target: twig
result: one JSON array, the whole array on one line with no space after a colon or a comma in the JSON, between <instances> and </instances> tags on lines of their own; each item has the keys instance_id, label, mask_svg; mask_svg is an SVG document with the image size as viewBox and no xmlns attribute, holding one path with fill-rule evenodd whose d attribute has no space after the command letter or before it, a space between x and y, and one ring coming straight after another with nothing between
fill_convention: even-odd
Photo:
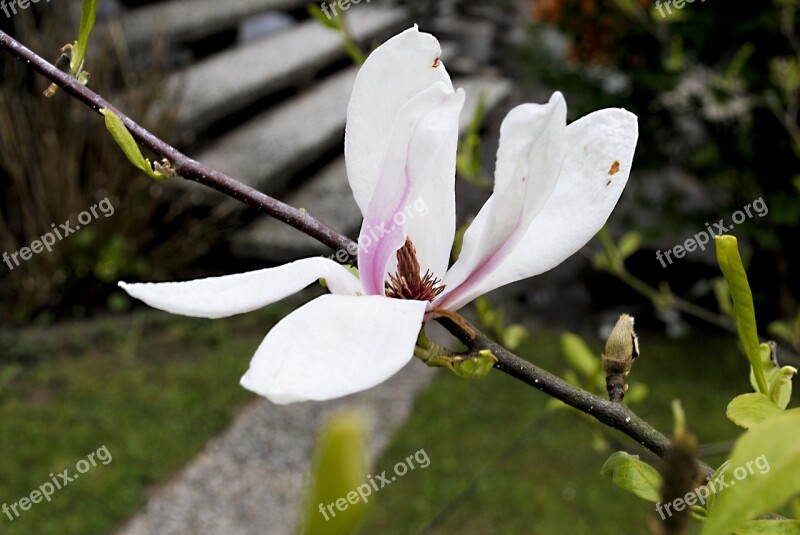
<instances>
[{"instance_id":1,"label":"twig","mask_svg":"<svg viewBox=\"0 0 800 535\"><path fill-rule=\"evenodd\" d=\"M443 316L437 320L468 347L478 349L488 349L498 360L496 368L581 411L595 418L602 423L623 432L663 459L670 445L670 440L651 425L639 417L627 406L621 403L608 401L573 385L525 360L494 342L472 326L466 325L474 330L474 337L462 326ZM713 475L713 469L698 460L698 468L707 478Z\"/></svg>"},{"instance_id":2,"label":"twig","mask_svg":"<svg viewBox=\"0 0 800 535\"><path fill-rule=\"evenodd\" d=\"M181 177L203 184L254 207L299 230L337 251L355 251L355 243L345 236L307 214L236 180L220 172L206 166L187 156L148 131L68 73L63 72L5 33L0 30L0 47L5 49L18 59L54 83L66 93L99 113L100 109L108 109L119 116L136 141L160 157L169 160L174 168Z\"/></svg>"}]
</instances>

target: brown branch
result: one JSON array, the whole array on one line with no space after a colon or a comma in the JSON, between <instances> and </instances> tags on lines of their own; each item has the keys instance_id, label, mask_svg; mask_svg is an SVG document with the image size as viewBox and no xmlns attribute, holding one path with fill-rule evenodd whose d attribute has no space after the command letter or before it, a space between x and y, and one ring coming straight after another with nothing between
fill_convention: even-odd
<instances>
[{"instance_id":1,"label":"brown branch","mask_svg":"<svg viewBox=\"0 0 800 535\"><path fill-rule=\"evenodd\" d=\"M256 208L282 221L312 237L336 251L347 251L351 261L353 256L348 253L356 251L354 242L345 236L307 214L236 180L220 172L206 166L187 156L148 131L68 73L63 72L5 33L0 30L0 48L4 48L15 57L54 83L63 91L89 107L97 113L102 109L108 109L119 116L136 141L161 158L166 158L181 177L203 184Z\"/></svg>"},{"instance_id":2,"label":"brown branch","mask_svg":"<svg viewBox=\"0 0 800 535\"><path fill-rule=\"evenodd\" d=\"M462 326L446 316L437 320L451 333L471 349L488 349L498 359L495 368L595 418L602 423L626 434L663 459L670 446L670 440L651 425L637 415L627 406L619 402L613 402L599 397L573 385L518 356L491 340L483 333L463 320ZM714 470L698 460L698 468L707 479L713 474Z\"/></svg>"},{"instance_id":3,"label":"brown branch","mask_svg":"<svg viewBox=\"0 0 800 535\"><path fill-rule=\"evenodd\" d=\"M356 244L350 239L305 213L233 179L190 158L146 130L69 74L61 71L0 30L0 47L54 83L66 93L94 110L109 109L119 116L136 141L160 157L169 160L176 171L185 179L193 180L241 201L294 227L333 249L348 252L349 259L353 262ZM461 324L443 316L439 321L453 334L472 349L489 349L499 360L495 367L512 376L626 434L662 458L670 444L669 439L635 414L625 405L604 400L570 384L510 352L467 324ZM698 467L708 477L714 472L709 467L698 461Z\"/></svg>"}]
</instances>

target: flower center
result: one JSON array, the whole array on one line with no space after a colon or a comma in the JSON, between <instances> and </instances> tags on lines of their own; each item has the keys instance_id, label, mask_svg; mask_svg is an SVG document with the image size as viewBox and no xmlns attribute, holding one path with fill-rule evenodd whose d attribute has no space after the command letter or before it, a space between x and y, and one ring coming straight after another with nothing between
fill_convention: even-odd
<instances>
[{"instance_id":1,"label":"flower center","mask_svg":"<svg viewBox=\"0 0 800 535\"><path fill-rule=\"evenodd\" d=\"M389 275L389 280L385 282L385 292L387 297L401 299L425 301L433 301L445 288L440 279L436 278L427 269L424 277L420 275L421 268L417 259L415 249L410 239L406 238L405 244L397 252L397 273Z\"/></svg>"}]
</instances>

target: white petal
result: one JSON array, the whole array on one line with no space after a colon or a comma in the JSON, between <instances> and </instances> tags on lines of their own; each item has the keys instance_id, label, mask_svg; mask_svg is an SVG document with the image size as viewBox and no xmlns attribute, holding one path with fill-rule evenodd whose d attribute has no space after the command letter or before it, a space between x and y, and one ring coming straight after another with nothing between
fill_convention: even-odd
<instances>
[{"instance_id":1,"label":"white petal","mask_svg":"<svg viewBox=\"0 0 800 535\"><path fill-rule=\"evenodd\" d=\"M406 220L405 231L414 244L423 274L427 269L441 280L447 271L456 228L455 172L458 136L458 118L463 102L463 91L459 89L457 107L450 107L450 113L454 118L445 117L445 127L438 137L438 150L432 156L418 191L409 201L402 212L405 216L395 216Z\"/></svg>"},{"instance_id":2,"label":"white petal","mask_svg":"<svg viewBox=\"0 0 800 535\"><path fill-rule=\"evenodd\" d=\"M396 373L411 360L426 306L425 302L393 299L377 296L360 297L324 295L301 307L283 319L268 333L251 361L250 367L241 380L242 386L280 404L309 400L329 400L377 386Z\"/></svg>"},{"instance_id":3,"label":"white petal","mask_svg":"<svg viewBox=\"0 0 800 535\"><path fill-rule=\"evenodd\" d=\"M345 141L345 153L348 177L355 198L364 216L379 179L384 154L388 145L396 118L401 108L419 93L436 83L443 83L452 91L452 84L443 64L438 59L442 52L437 40L431 34L421 33L415 26L390 39L371 53L357 75L348 108Z\"/></svg>"},{"instance_id":4,"label":"white petal","mask_svg":"<svg viewBox=\"0 0 800 535\"><path fill-rule=\"evenodd\" d=\"M404 242L407 235L407 226L413 224L421 251L420 262L437 261L440 265L450 250L454 231L454 193L455 153L458 131L458 118L464 99L464 91L455 92L444 83L436 83L412 98L399 112L381 165L379 183L369 204L359 238L359 274L368 294L383 294L387 263ZM407 210L411 211L423 192L426 196L422 200L428 208L427 216L416 219L409 217ZM443 221L448 216L438 211L438 199L429 196L435 193L442 194L444 203L450 206L449 221ZM432 226L422 227L423 222ZM426 231L428 235L423 235L420 230ZM449 173L444 166L449 166Z\"/></svg>"},{"instance_id":5,"label":"white petal","mask_svg":"<svg viewBox=\"0 0 800 535\"><path fill-rule=\"evenodd\" d=\"M196 317L219 318L255 310L289 296L321 278L325 278L331 293L353 295L364 292L358 279L343 266L329 259L316 257L299 260L282 266L233 275L200 279L184 282L151 283L131 284L120 281L119 286L133 297L143 301L152 307L172 313Z\"/></svg>"},{"instance_id":6,"label":"white petal","mask_svg":"<svg viewBox=\"0 0 800 535\"><path fill-rule=\"evenodd\" d=\"M602 228L616 205L628 180L638 136L637 117L623 109L604 109L586 116L567 126L567 138L570 148L555 190L522 239L491 276L480 284L446 305L454 311L480 295L503 285L548 271L562 262L579 250Z\"/></svg>"},{"instance_id":7,"label":"white petal","mask_svg":"<svg viewBox=\"0 0 800 535\"><path fill-rule=\"evenodd\" d=\"M494 270L522 237L553 191L567 152L566 127L566 105L561 93L555 93L546 105L525 104L512 109L502 123L495 175L495 191L478 214L465 235L462 249L458 259L445 278L447 290L436 302L435 306L443 306L478 284Z\"/></svg>"}]
</instances>

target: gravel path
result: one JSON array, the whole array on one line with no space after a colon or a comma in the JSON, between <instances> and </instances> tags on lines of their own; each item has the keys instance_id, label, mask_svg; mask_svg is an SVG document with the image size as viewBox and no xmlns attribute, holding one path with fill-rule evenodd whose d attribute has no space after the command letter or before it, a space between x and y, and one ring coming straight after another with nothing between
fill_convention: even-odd
<instances>
[{"instance_id":1,"label":"gravel path","mask_svg":"<svg viewBox=\"0 0 800 535\"><path fill-rule=\"evenodd\" d=\"M432 379L434 372L414 359L405 369L385 383L369 391L326 403L304 403L285 406L276 406L265 400L254 401L241 412L227 430L207 444L205 449L171 480L152 494L145 509L117 531L117 535L185 534L222 535L294 535L298 507L302 499L316 435L323 418L333 411L348 407L364 408L373 418L373 439L370 452L373 459L387 444L393 431L402 423L411 411L414 395Z\"/></svg>"}]
</instances>

